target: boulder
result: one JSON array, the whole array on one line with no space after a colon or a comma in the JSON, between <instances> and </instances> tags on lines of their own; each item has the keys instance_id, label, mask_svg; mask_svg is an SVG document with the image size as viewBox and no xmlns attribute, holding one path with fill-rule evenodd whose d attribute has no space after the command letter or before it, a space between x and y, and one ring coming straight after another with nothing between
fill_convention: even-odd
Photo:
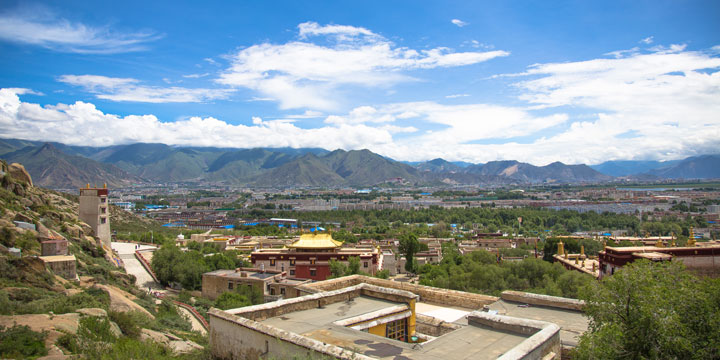
<instances>
[{"instance_id":1,"label":"boulder","mask_svg":"<svg viewBox=\"0 0 720 360\"><path fill-rule=\"evenodd\" d=\"M34 223L36 226L37 231L41 236L48 237L50 234L49 229L45 226L39 221L34 222Z\"/></svg>"},{"instance_id":2,"label":"boulder","mask_svg":"<svg viewBox=\"0 0 720 360\"><path fill-rule=\"evenodd\" d=\"M30 186L33 186L32 178L31 177L24 167L24 166L18 163L12 163L8 168L8 172L11 177L17 181L25 183Z\"/></svg>"},{"instance_id":3,"label":"boulder","mask_svg":"<svg viewBox=\"0 0 720 360\"><path fill-rule=\"evenodd\" d=\"M80 226L68 223L63 224L65 228L65 232L69 235L74 238L79 238L84 235L82 230Z\"/></svg>"},{"instance_id":4,"label":"boulder","mask_svg":"<svg viewBox=\"0 0 720 360\"><path fill-rule=\"evenodd\" d=\"M119 336L120 338L123 334L119 326L119 325L112 321L109 322L110 326L110 330L113 335L119 338Z\"/></svg>"},{"instance_id":5,"label":"boulder","mask_svg":"<svg viewBox=\"0 0 720 360\"><path fill-rule=\"evenodd\" d=\"M30 223L34 223L32 218L22 213L17 213L14 218L14 221L18 221Z\"/></svg>"},{"instance_id":6,"label":"boulder","mask_svg":"<svg viewBox=\"0 0 720 360\"><path fill-rule=\"evenodd\" d=\"M148 340L167 346L177 354L191 352L197 349L202 349L203 347L192 341L186 340L182 340L177 337L170 334L160 332L148 329L142 329L142 331L140 339L147 342Z\"/></svg>"},{"instance_id":7,"label":"boulder","mask_svg":"<svg viewBox=\"0 0 720 360\"><path fill-rule=\"evenodd\" d=\"M11 327L15 325L26 325L32 330L38 332L46 331L48 336L45 341L46 348L49 348L56 343L59 337L65 333L76 334L79 323L80 314L76 313L69 313L60 315L38 314L19 315L9 316L0 316L0 326Z\"/></svg>"},{"instance_id":8,"label":"boulder","mask_svg":"<svg viewBox=\"0 0 720 360\"><path fill-rule=\"evenodd\" d=\"M98 308L84 308L80 309L77 309L76 312L82 315L88 316L101 317L107 317L107 313L104 309Z\"/></svg>"},{"instance_id":9,"label":"boulder","mask_svg":"<svg viewBox=\"0 0 720 360\"><path fill-rule=\"evenodd\" d=\"M132 300L136 298L135 296L118 288L111 285L105 285L97 284L94 286L108 292L110 299L110 310L113 311L123 312L138 311L153 319L154 319L154 316L144 308Z\"/></svg>"}]
</instances>

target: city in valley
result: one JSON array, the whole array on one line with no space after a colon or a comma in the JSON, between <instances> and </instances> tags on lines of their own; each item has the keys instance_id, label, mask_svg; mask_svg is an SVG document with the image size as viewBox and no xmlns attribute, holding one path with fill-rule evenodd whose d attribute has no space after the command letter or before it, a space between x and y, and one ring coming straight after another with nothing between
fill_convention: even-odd
<instances>
[{"instance_id":1,"label":"city in valley","mask_svg":"<svg viewBox=\"0 0 720 360\"><path fill-rule=\"evenodd\" d=\"M720 33L717 26L720 3L701 0L678 2L457 2L433 1L295 2L291 1L178 3L166 2L8 1L0 5L0 359L206 360L315 359L455 360L476 359L720 359Z\"/></svg>"}]
</instances>

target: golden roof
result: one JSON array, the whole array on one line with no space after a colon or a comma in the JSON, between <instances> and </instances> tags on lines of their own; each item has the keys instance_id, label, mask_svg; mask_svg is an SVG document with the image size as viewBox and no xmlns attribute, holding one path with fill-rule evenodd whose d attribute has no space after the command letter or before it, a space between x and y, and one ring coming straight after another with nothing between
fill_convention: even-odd
<instances>
[{"instance_id":1,"label":"golden roof","mask_svg":"<svg viewBox=\"0 0 720 360\"><path fill-rule=\"evenodd\" d=\"M334 240L330 234L301 234L300 239L287 246L288 248L311 249L320 249L337 248L342 246L342 242Z\"/></svg>"}]
</instances>

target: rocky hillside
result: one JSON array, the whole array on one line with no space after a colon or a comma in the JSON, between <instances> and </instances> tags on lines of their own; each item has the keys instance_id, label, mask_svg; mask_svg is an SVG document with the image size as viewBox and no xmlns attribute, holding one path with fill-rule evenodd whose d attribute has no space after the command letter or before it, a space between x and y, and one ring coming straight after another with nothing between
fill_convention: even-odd
<instances>
[{"instance_id":1,"label":"rocky hillside","mask_svg":"<svg viewBox=\"0 0 720 360\"><path fill-rule=\"evenodd\" d=\"M65 359L81 357L88 358L104 358L112 354L114 359L149 358L200 358L204 353L192 349L201 347L188 339L204 343L203 337L189 331L189 324L178 313L171 303L156 304L154 299L135 286L135 278L116 265L118 259L102 246L88 225L78 219L76 197L33 186L33 180L23 166L0 161L0 358L30 358ZM46 261L69 261L66 257L49 259L41 257L41 238L68 239L68 253L76 259L68 262L76 267L76 277L53 272ZM178 347L192 352L186 354L174 353L171 347Z\"/></svg>"}]
</instances>

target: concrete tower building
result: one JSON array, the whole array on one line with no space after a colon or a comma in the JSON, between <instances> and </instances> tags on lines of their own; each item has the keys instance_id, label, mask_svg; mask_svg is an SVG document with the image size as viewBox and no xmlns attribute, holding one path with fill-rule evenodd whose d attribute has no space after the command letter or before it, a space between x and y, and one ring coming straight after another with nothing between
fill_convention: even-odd
<instances>
[{"instance_id":1,"label":"concrete tower building","mask_svg":"<svg viewBox=\"0 0 720 360\"><path fill-rule=\"evenodd\" d=\"M107 249L111 249L111 243L110 222L108 198L108 190L106 186L102 188L90 188L88 183L87 188L80 189L79 212L79 218L90 226L93 230L95 234L102 242Z\"/></svg>"}]
</instances>

